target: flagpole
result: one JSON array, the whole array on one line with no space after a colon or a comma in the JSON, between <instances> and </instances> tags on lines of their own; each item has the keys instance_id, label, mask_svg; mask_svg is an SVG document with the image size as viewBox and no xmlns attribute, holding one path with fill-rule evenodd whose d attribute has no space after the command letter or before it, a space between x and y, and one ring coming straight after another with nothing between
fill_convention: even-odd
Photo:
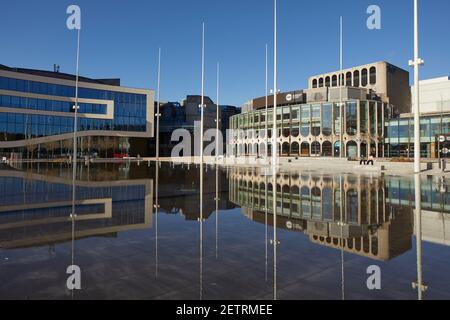
<instances>
[{"instance_id":1,"label":"flagpole","mask_svg":"<svg viewBox=\"0 0 450 320\"><path fill-rule=\"evenodd\" d=\"M420 136L420 105L419 86L420 88L419 79L419 66L423 65L424 61L419 57L419 29L418 4L418 0L414 0L414 61L409 61L409 65L414 67L414 103L415 107L413 113L414 111L414 171L416 174L421 172L421 167L420 163L421 159Z\"/></svg>"},{"instance_id":2,"label":"flagpole","mask_svg":"<svg viewBox=\"0 0 450 320\"><path fill-rule=\"evenodd\" d=\"M277 118L277 0L274 0L274 97L273 118L273 122L272 145L272 165L275 170L277 160L278 153L277 142L277 122L276 124Z\"/></svg>"},{"instance_id":3,"label":"flagpole","mask_svg":"<svg viewBox=\"0 0 450 320\"><path fill-rule=\"evenodd\" d=\"M201 92L201 110L200 141L200 162L203 163L203 145L204 123L204 93L205 71L204 61L205 57L204 49L205 45L205 24L203 21L202 28L202 82L201 80L202 85Z\"/></svg>"},{"instance_id":4,"label":"flagpole","mask_svg":"<svg viewBox=\"0 0 450 320\"><path fill-rule=\"evenodd\" d=\"M273 185L272 189L273 201L273 223L274 227L273 232L273 241L274 267L273 271L274 281L274 300L277 300L277 245L278 245L276 224L277 210L277 174L276 170L278 153L277 140L277 73L277 0L274 0L274 98L273 121L273 131L272 138L273 136L272 157L272 173Z\"/></svg>"},{"instance_id":5,"label":"flagpole","mask_svg":"<svg viewBox=\"0 0 450 320\"><path fill-rule=\"evenodd\" d=\"M158 61L157 82L157 114L156 119L157 123L156 142L156 160L159 161L160 145L160 80L161 60L161 48L159 48L158 53Z\"/></svg>"},{"instance_id":6,"label":"flagpole","mask_svg":"<svg viewBox=\"0 0 450 320\"><path fill-rule=\"evenodd\" d=\"M79 76L79 66L80 46L80 42L81 28L77 28L77 42L76 65L76 70L75 93L74 120L73 143L72 180L72 195L71 230L71 265L74 266L75 244L75 224L76 214L75 210L76 194L76 182L75 184L77 173L77 125L78 103L78 98ZM74 290L72 290L72 300L74 296Z\"/></svg>"},{"instance_id":7,"label":"flagpole","mask_svg":"<svg viewBox=\"0 0 450 320\"><path fill-rule=\"evenodd\" d=\"M341 15L340 20L340 62L339 83L339 95L340 121L340 158L344 158L344 151L345 153L344 146L343 136L344 132L344 118L343 120L344 114L342 98L342 93L343 77L342 73L343 67L343 18Z\"/></svg>"},{"instance_id":8,"label":"flagpole","mask_svg":"<svg viewBox=\"0 0 450 320\"><path fill-rule=\"evenodd\" d=\"M265 50L265 132L266 148L265 153L266 151L266 159L267 161L268 153L268 148L269 144L268 137L268 46L266 43Z\"/></svg>"},{"instance_id":9,"label":"flagpole","mask_svg":"<svg viewBox=\"0 0 450 320\"><path fill-rule=\"evenodd\" d=\"M219 115L220 111L219 94L220 78L220 65L218 61L217 66L217 77L216 84L217 82L216 101L217 101L216 104L216 165L217 165L219 153L219 125L220 119Z\"/></svg>"}]
</instances>

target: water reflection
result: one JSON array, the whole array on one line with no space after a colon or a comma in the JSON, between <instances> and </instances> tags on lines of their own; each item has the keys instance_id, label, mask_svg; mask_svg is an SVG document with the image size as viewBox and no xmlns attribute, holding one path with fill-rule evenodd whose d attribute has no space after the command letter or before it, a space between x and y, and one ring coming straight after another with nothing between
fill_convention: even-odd
<instances>
[{"instance_id":1,"label":"water reflection","mask_svg":"<svg viewBox=\"0 0 450 320\"><path fill-rule=\"evenodd\" d=\"M276 185L278 228L301 232L309 236L310 241L320 245L343 250L350 253L368 257L377 260L388 261L412 249L412 238L414 231L414 180L397 177L376 178L362 175L351 175L335 176L313 173L300 175L279 174ZM274 191L273 182L267 183L265 176L254 170L248 169L237 169L232 171L229 182L231 201L242 207L242 213L250 219L260 223L266 223L265 211L272 215L274 211L266 202L271 203ZM435 208L440 208L442 213L450 213L450 193L439 193L431 177L422 182L421 193L423 197L422 206L425 216ZM427 236L431 238L437 236L431 232Z\"/></svg>"},{"instance_id":2,"label":"water reflection","mask_svg":"<svg viewBox=\"0 0 450 320\"><path fill-rule=\"evenodd\" d=\"M85 285L95 293L91 297L113 297L135 293L137 297L208 299L226 298L233 299L340 298L371 297L365 286L367 265L374 264L383 267L383 279L395 284L377 297L387 297L394 292L408 298L448 297L450 290L445 284L446 274L439 273L443 261L450 256L448 235L450 211L449 181L439 177L422 178L386 176L382 177L349 174L330 175L314 172L274 174L253 168L221 168L213 166L175 165L147 163L132 164L125 162L121 164L105 164L82 166L77 170L75 207L76 223L72 233L72 190L71 167L54 164L33 166L24 171L0 168L0 279L11 285L21 284L22 276L13 269L28 268L44 279L47 274L66 276L65 269L70 263L71 244L77 244L75 264L80 263L89 281ZM112 291L96 288L110 282L97 279L104 265L111 274L111 281L120 287ZM45 295L47 288L65 289L65 279L42 280L45 288L37 291ZM41 249L46 247L59 253L58 259L43 257ZM6 256L32 258L22 264L20 258L9 264L1 260ZM3 284L0 288L0 297L4 297L10 288ZM34 247L42 255L32 256ZM58 291L51 296L68 296ZM19 288L15 296L23 294ZM130 285L130 277L136 281Z\"/></svg>"},{"instance_id":3,"label":"water reflection","mask_svg":"<svg viewBox=\"0 0 450 320\"><path fill-rule=\"evenodd\" d=\"M71 241L73 237L79 239L94 236L112 236L122 231L150 228L152 224L153 180L97 181L74 181L77 197L75 201L76 223L76 229L73 228L73 221L71 217L72 207L72 181L64 177L51 176L19 171L0 170L0 248L20 248L45 245Z\"/></svg>"}]
</instances>

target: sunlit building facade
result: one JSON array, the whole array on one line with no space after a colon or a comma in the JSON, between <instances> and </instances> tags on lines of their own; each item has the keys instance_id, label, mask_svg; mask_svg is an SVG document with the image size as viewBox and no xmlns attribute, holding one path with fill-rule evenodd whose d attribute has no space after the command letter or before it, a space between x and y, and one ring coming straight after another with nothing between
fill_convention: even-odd
<instances>
[{"instance_id":1,"label":"sunlit building facade","mask_svg":"<svg viewBox=\"0 0 450 320\"><path fill-rule=\"evenodd\" d=\"M277 113L278 143L277 150L281 156L308 156L340 157L342 140L344 156L354 158L371 155L383 158L385 151L386 125L390 119L410 110L411 104L408 72L385 62L379 62L346 70L310 77L308 89L278 94ZM236 130L231 143L233 154L254 156L266 154L266 140L265 129L267 128L268 137L272 138L273 114L273 96L269 96L268 113L266 115L265 97L255 99L243 105L243 113L231 119L231 129ZM271 146L269 141L268 153L271 154ZM342 80L339 87L339 75Z\"/></svg>"},{"instance_id":2,"label":"sunlit building facade","mask_svg":"<svg viewBox=\"0 0 450 320\"><path fill-rule=\"evenodd\" d=\"M67 156L73 152L72 140L74 128L75 76L62 73L28 69L11 68L0 65L0 154L15 153L27 158L50 158ZM150 90L127 88L120 86L120 79L91 79L80 76L79 83L78 126L78 136L79 155L96 155L104 157L112 157L118 154L146 154L146 139L153 137L154 109L154 92Z\"/></svg>"}]
</instances>

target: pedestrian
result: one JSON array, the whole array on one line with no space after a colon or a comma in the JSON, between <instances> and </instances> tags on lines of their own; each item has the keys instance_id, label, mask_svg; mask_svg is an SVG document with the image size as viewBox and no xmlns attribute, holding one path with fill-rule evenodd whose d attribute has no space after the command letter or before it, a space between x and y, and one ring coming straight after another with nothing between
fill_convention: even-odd
<instances>
[{"instance_id":1,"label":"pedestrian","mask_svg":"<svg viewBox=\"0 0 450 320\"><path fill-rule=\"evenodd\" d=\"M367 164L367 165L371 165L374 166L374 158L373 154L371 154L368 159Z\"/></svg>"}]
</instances>

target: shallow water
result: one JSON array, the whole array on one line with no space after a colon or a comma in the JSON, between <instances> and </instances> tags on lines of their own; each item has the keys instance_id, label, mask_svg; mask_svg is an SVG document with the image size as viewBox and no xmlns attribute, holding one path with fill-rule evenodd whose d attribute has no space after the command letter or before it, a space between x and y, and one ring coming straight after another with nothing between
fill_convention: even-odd
<instances>
[{"instance_id":1,"label":"shallow water","mask_svg":"<svg viewBox=\"0 0 450 320\"><path fill-rule=\"evenodd\" d=\"M412 286L422 276L424 288L423 299L450 299L450 276L447 271L450 260L450 181L434 177L424 177L420 182L422 198L420 216L415 209L415 182L413 177L352 175L327 175L312 171L294 173L282 172L277 175L277 214L273 215L273 176L256 169L204 167L201 186L200 167L163 164L158 169L155 165L122 163L80 166L75 184L75 202L72 197L72 169L63 165L47 164L22 169L0 168L0 299L317 299L418 299L418 290ZM81 289L72 293L66 287L67 267L73 264L81 268ZM368 290L368 266L378 266L381 271L381 290ZM75 205L76 219L71 219L72 205ZM415 238L417 227L422 237Z\"/></svg>"}]
</instances>

